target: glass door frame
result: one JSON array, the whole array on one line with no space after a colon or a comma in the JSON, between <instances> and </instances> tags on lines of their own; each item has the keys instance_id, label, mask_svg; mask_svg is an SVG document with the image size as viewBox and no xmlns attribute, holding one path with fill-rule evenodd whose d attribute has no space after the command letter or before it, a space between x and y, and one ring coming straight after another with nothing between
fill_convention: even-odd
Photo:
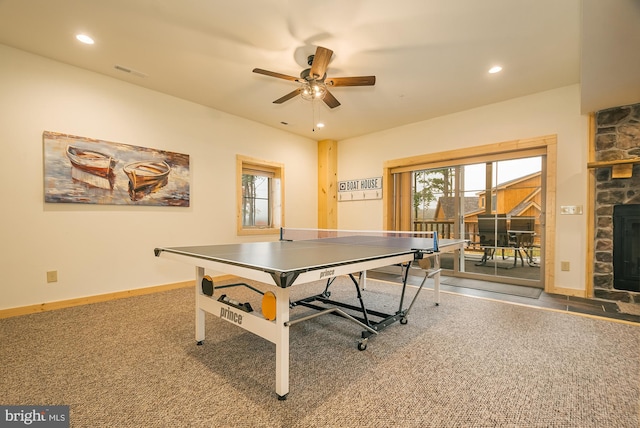
<instances>
[{"instance_id":1,"label":"glass door frame","mask_svg":"<svg viewBox=\"0 0 640 428\"><path fill-rule=\"evenodd\" d=\"M543 160L542 167L542 211L540 215L540 233L541 256L540 271L541 285L546 292L553 292L555 287L554 280L554 247L546 244L548 236L555 236L555 199L556 153L557 137L553 135L536 138L472 147L457 150L428 154L384 162L383 173L383 220L385 230L412 230L411 215L410 195L408 191L411 182L410 175L411 171L426 169L436 169L478 163L508 160L515 158L541 156ZM454 233L459 237L462 229L462 221L459 217L454 226ZM498 277L492 277L498 282L514 283L511 277L503 281ZM457 276L468 276L462 272L457 272ZM456 263L460 263L462 254L460 253ZM525 285L530 285L530 281L525 281ZM459 271L459 265L453 269Z\"/></svg>"}]
</instances>

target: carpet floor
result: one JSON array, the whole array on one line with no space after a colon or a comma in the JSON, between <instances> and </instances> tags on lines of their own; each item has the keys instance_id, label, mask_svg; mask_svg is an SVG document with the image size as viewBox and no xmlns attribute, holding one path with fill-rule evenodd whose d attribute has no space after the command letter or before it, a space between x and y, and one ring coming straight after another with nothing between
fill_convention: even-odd
<instances>
[{"instance_id":1,"label":"carpet floor","mask_svg":"<svg viewBox=\"0 0 640 428\"><path fill-rule=\"evenodd\" d=\"M640 423L640 326L443 293L440 306L433 306L431 290L423 290L405 325L394 324L369 341L366 351L357 351L360 328L345 319L329 315L293 325L290 331L290 394L286 401L278 401L275 394L275 345L216 317L207 315L207 338L202 346L195 346L193 289L183 289L0 320L0 405L69 405L71 427L506 427L638 427ZM400 286L370 280L363 296L372 309L395 311ZM349 301L355 293L349 281L340 277L332 287L332 298ZM253 300L248 290L239 299ZM321 290L322 283L310 286Z\"/></svg>"}]
</instances>

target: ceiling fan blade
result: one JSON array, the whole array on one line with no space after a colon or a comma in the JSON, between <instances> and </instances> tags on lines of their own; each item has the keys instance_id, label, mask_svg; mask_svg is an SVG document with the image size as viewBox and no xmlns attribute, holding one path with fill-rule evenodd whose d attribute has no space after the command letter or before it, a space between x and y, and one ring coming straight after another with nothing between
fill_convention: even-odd
<instances>
[{"instance_id":1,"label":"ceiling fan blade","mask_svg":"<svg viewBox=\"0 0 640 428\"><path fill-rule=\"evenodd\" d=\"M325 79L325 84L329 86L335 86L333 87L342 86L371 86L375 85L376 80L376 76L360 76L356 77L334 77Z\"/></svg>"},{"instance_id":2,"label":"ceiling fan blade","mask_svg":"<svg viewBox=\"0 0 640 428\"><path fill-rule=\"evenodd\" d=\"M320 79L324 76L333 52L332 50L319 46L316 50L311 67L310 72L310 76Z\"/></svg>"},{"instance_id":3,"label":"ceiling fan blade","mask_svg":"<svg viewBox=\"0 0 640 428\"><path fill-rule=\"evenodd\" d=\"M327 105L328 106L332 109L341 105L339 101L328 91L327 91L323 100Z\"/></svg>"},{"instance_id":4,"label":"ceiling fan blade","mask_svg":"<svg viewBox=\"0 0 640 428\"><path fill-rule=\"evenodd\" d=\"M269 76L292 81L296 81L299 79L298 78L291 76L266 70L260 69L255 67L252 71L255 73L261 74Z\"/></svg>"},{"instance_id":5,"label":"ceiling fan blade","mask_svg":"<svg viewBox=\"0 0 640 428\"><path fill-rule=\"evenodd\" d=\"M272 103L281 104L298 95L299 93L300 95L301 90L302 89L298 88L297 89L274 101Z\"/></svg>"}]
</instances>

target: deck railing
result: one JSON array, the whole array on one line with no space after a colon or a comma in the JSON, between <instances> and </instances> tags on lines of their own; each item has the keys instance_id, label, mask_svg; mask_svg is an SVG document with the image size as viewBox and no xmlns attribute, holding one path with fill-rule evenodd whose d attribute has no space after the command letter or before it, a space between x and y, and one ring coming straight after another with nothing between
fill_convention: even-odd
<instances>
[{"instance_id":1,"label":"deck railing","mask_svg":"<svg viewBox=\"0 0 640 428\"><path fill-rule=\"evenodd\" d=\"M413 220L413 231L437 231L440 238L445 239L451 239L458 238L454 233L454 220ZM464 222L464 234L463 239L468 240L467 249L480 249L479 243L480 241L477 222ZM538 226L537 223L535 227L536 233L534 240L534 246L540 246L540 240L538 230Z\"/></svg>"},{"instance_id":2,"label":"deck railing","mask_svg":"<svg viewBox=\"0 0 640 428\"><path fill-rule=\"evenodd\" d=\"M440 238L445 239L451 239L458 238L454 233L454 220L414 220L413 225L414 231L437 231ZM465 223L464 239L468 240L469 243L467 248L475 248L477 243L480 241L478 231L478 227L477 223Z\"/></svg>"},{"instance_id":3,"label":"deck railing","mask_svg":"<svg viewBox=\"0 0 640 428\"><path fill-rule=\"evenodd\" d=\"M413 231L437 231L440 238L446 239L450 239L454 238L454 220L414 220L413 223Z\"/></svg>"}]
</instances>

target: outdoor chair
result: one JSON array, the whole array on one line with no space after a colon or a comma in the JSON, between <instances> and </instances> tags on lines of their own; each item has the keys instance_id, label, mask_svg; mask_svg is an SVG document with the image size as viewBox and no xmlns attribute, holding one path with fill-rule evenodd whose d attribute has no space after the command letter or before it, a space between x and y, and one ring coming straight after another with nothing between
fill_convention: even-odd
<instances>
[{"instance_id":1,"label":"outdoor chair","mask_svg":"<svg viewBox=\"0 0 640 428\"><path fill-rule=\"evenodd\" d=\"M530 266L534 264L533 260L532 251L534 235L535 217L529 216L523 216L521 217L511 217L508 233L509 239L509 245L515 249L514 259L514 267L517 263L518 256L520 257L522 266L524 266L524 258L521 256L523 251L527 257L527 261Z\"/></svg>"},{"instance_id":2,"label":"outdoor chair","mask_svg":"<svg viewBox=\"0 0 640 428\"><path fill-rule=\"evenodd\" d=\"M504 248L509 246L509 242L507 230L507 220L506 215L502 214L496 215L478 215L478 232L480 240L480 245L483 250L483 255L481 260L476 266L486 265L487 260L494 257L496 249L500 248L502 251L502 255L504 259Z\"/></svg>"}]
</instances>

